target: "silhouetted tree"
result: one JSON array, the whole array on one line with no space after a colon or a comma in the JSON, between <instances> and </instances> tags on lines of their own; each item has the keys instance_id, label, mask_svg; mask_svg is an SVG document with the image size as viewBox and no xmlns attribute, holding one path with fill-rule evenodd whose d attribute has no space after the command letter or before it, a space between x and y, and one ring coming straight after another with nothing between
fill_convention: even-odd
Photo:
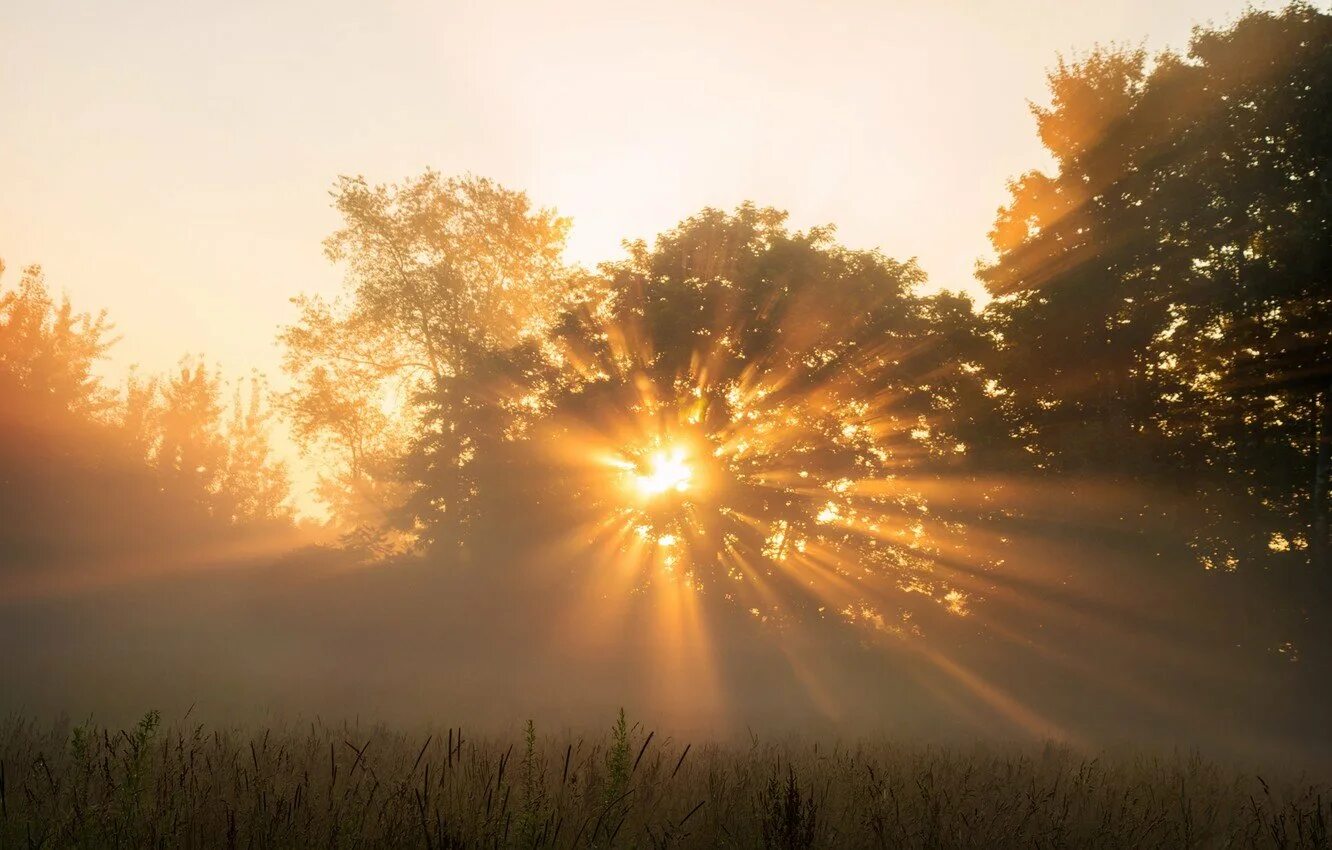
<instances>
[{"instance_id":1,"label":"silhouetted tree","mask_svg":"<svg viewBox=\"0 0 1332 850\"><path fill-rule=\"evenodd\" d=\"M596 296L568 310L544 347L513 347L473 364L470 382L451 384L479 414L468 479L436 464L409 465L419 495L433 497L440 480L465 488L476 509L462 538L489 563L548 562L571 540L632 531L622 546L648 554L638 579L647 584L668 575L763 611L834 604L834 611L912 592L961 601L954 574L940 567L923 525L930 507L921 490L932 477L955 476L995 415L979 363L988 345L981 322L963 296L916 294L925 277L916 264L837 245L831 228L790 231L783 212L745 204L732 213L707 209L660 236L654 245L631 243L627 260L603 265ZM676 451L688 481L653 482L654 463ZM442 405L421 446L455 440ZM428 540L440 516L418 501L413 518ZM809 575L820 575L822 596L810 592ZM423 451L417 456L450 459L450 451ZM884 628L900 628L894 611Z\"/></svg>"},{"instance_id":2,"label":"silhouetted tree","mask_svg":"<svg viewBox=\"0 0 1332 850\"><path fill-rule=\"evenodd\" d=\"M1099 50L1074 63L1061 62L1050 77L1051 106L1034 108L1040 136L1058 165L1053 173L1030 172L1011 184L1012 202L1000 212L991 236L999 258L979 273L997 300L987 309L1001 343L995 374L1012 396L1017 428L1052 471L1077 471L1205 493L1193 543L1207 564L1230 565L1270 548L1327 551L1327 410L1332 372L1332 189L1332 128L1324 105L1332 100L1332 17L1298 3L1277 13L1249 12L1228 30L1196 29L1187 57L1167 53L1149 63L1143 51Z\"/></svg>"}]
</instances>

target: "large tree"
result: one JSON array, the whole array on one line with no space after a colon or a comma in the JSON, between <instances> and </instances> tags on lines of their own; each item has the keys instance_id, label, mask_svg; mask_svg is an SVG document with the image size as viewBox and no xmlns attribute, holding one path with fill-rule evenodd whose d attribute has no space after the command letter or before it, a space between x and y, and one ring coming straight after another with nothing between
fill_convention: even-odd
<instances>
[{"instance_id":1,"label":"large tree","mask_svg":"<svg viewBox=\"0 0 1332 850\"><path fill-rule=\"evenodd\" d=\"M987 343L969 301L956 295L920 296L924 275L916 264L842 247L829 227L794 232L781 211L745 205L730 213L708 208L649 243L630 243L628 259L602 266L599 295L569 310L542 350L513 348L477 367L466 391L491 413L469 484L477 510L465 540L491 564L566 562L585 580L617 576L643 587L668 581L705 588L765 617L798 608L873 619L886 630L906 629L906 596L920 593L957 612L980 583L943 565L929 483L958 473L987 429L979 407L993 405L977 363ZM439 472L425 465L413 469L423 493L433 493ZM415 516L426 528L444 520L423 504ZM432 434L448 436L451 424L441 412Z\"/></svg>"},{"instance_id":2,"label":"large tree","mask_svg":"<svg viewBox=\"0 0 1332 850\"><path fill-rule=\"evenodd\" d=\"M1296 3L1277 13L1249 12L1227 29L1197 29L1186 55L1165 54L1150 62L1144 52L1099 49L1075 62L1061 62L1050 76L1051 105L1034 109L1040 136L1057 163L1052 173L1030 172L1011 183L1012 202L1000 211L991 236L998 258L979 273L996 300L988 311L1002 345L997 375L1013 396L1018 429L1052 468L1205 492L1195 545L1207 563L1229 566L1268 547L1312 550L1326 561L1328 445L1332 398L1332 154L1332 16Z\"/></svg>"},{"instance_id":3,"label":"large tree","mask_svg":"<svg viewBox=\"0 0 1332 850\"><path fill-rule=\"evenodd\" d=\"M429 170L400 184L371 185L360 177L340 178L331 193L344 225L325 242L327 257L347 268L346 288L339 299L299 297L300 319L284 331L285 364L295 383L285 402L298 440L326 458L325 489L328 499L350 525L382 523L405 501L407 490L399 484L401 462L418 432L423 396L447 406L446 419L455 430L467 422L467 400L456 392L476 363L490 355L539 339L567 295L569 276L560 260L569 223L551 210L533 208L526 195L476 177L446 179ZM464 433L450 449L450 463L465 467L472 454ZM450 495L448 509L458 514L462 509L460 490Z\"/></svg>"}]
</instances>

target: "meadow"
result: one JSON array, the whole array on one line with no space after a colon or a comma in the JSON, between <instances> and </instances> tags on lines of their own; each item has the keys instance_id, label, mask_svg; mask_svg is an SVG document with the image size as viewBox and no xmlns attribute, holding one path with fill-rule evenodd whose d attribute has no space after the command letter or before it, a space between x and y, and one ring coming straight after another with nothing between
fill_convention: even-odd
<instances>
[{"instance_id":1,"label":"meadow","mask_svg":"<svg viewBox=\"0 0 1332 850\"><path fill-rule=\"evenodd\" d=\"M1332 787L1324 778L1234 769L1192 753L1081 752L1059 745L935 745L879 739L828 743L799 738L713 743L678 740L620 717L602 736L547 732L531 723L510 738L474 739L462 728L439 728L416 735L380 727L314 722L273 727L211 728L185 720L167 725L152 711L130 729L9 718L0 729L0 846L7 847L460 847L787 847L1079 847L1096 848L1331 847Z\"/></svg>"}]
</instances>

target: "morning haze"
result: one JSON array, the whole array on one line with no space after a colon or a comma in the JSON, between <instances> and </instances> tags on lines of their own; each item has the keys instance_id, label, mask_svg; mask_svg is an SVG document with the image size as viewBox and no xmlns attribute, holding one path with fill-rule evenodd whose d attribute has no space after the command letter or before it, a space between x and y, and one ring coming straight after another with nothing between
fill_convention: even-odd
<instances>
[{"instance_id":1,"label":"morning haze","mask_svg":"<svg viewBox=\"0 0 1332 850\"><path fill-rule=\"evenodd\" d=\"M1332 835L1332 157L1332 10L1315 4L1136 3L400 4L34 4L0 10L5 45L0 104L0 648L0 847L1184 847L1329 847Z\"/></svg>"}]
</instances>

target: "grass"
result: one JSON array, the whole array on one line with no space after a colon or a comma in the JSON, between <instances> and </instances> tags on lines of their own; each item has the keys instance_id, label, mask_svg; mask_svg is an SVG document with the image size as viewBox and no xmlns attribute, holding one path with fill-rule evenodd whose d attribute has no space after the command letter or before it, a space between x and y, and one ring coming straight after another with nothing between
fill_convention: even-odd
<instances>
[{"instance_id":1,"label":"grass","mask_svg":"<svg viewBox=\"0 0 1332 850\"><path fill-rule=\"evenodd\" d=\"M12 719L0 724L0 847L420 847L436 850L466 847L773 847L1108 847L1330 847L1332 788L1323 783L1237 772L1193 755L1092 757L1054 745L1031 749L982 746L951 748L880 741L826 745L798 740L696 745L655 734L620 717L602 738L541 734L530 722L520 740L476 739L459 728L414 736L390 730L319 724L276 729L213 729L185 723L164 727L155 711L127 730Z\"/></svg>"}]
</instances>

